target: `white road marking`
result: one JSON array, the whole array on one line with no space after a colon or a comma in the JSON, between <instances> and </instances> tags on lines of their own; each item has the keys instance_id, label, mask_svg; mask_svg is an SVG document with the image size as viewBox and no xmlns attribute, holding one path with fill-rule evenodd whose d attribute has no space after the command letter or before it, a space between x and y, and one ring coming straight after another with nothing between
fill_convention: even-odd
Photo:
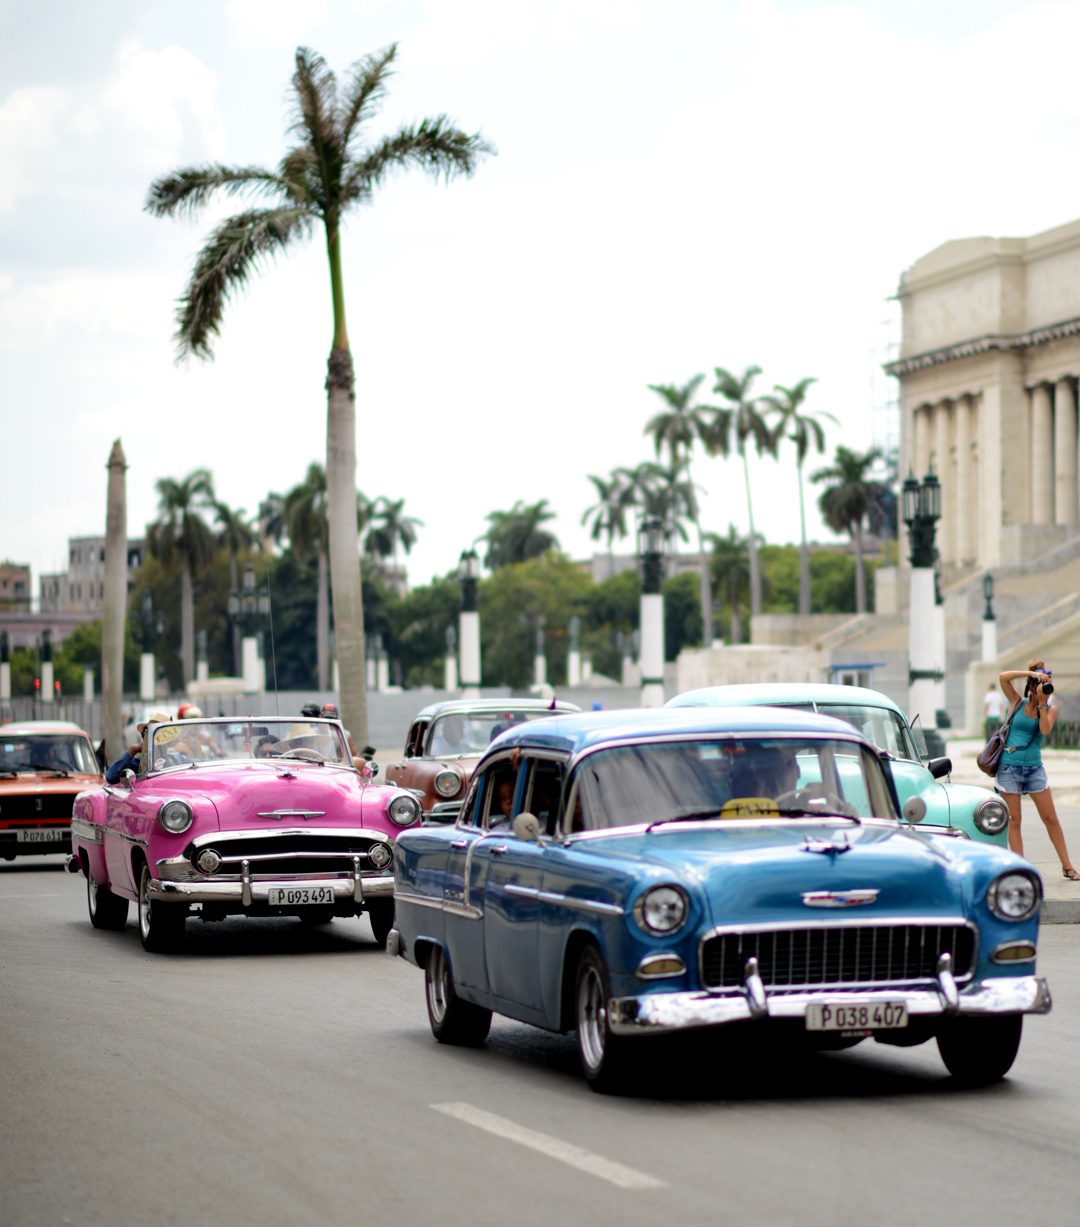
<instances>
[{"instance_id":1,"label":"white road marking","mask_svg":"<svg viewBox=\"0 0 1080 1227\"><path fill-rule=\"evenodd\" d=\"M429 1105L435 1110L481 1129L493 1135L519 1144L625 1189L649 1189L665 1187L664 1181L593 1153L572 1144L526 1127L466 1103L445 1103Z\"/></svg>"}]
</instances>

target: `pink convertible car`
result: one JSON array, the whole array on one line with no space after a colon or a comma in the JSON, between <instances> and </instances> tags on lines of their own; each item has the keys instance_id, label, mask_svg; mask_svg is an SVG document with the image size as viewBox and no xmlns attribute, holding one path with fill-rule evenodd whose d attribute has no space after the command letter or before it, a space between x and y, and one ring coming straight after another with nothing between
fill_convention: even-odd
<instances>
[{"instance_id":1,"label":"pink convertible car","mask_svg":"<svg viewBox=\"0 0 1080 1227\"><path fill-rule=\"evenodd\" d=\"M188 915L212 922L228 915L265 916L293 915L313 924L328 923L334 916L368 915L376 940L383 945L393 922L393 844L397 832L420 823L421 805L410 791L371 783L354 765L339 721L244 717L148 724L136 771L126 770L118 783L83 791L74 803L70 868L85 875L91 923L102 930L124 927L130 901L137 901L140 936L145 949L157 951L175 947L182 939Z\"/></svg>"}]
</instances>

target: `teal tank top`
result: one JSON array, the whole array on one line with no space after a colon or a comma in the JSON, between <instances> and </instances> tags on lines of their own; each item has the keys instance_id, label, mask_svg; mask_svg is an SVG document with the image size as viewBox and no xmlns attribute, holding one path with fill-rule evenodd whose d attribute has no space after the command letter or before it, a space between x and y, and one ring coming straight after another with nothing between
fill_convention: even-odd
<instances>
[{"instance_id":1,"label":"teal tank top","mask_svg":"<svg viewBox=\"0 0 1080 1227\"><path fill-rule=\"evenodd\" d=\"M1000 765L1005 766L1029 767L1042 765L1041 750L1043 735L1039 729L1038 718L1032 719L1021 709L1013 719L1006 743L1006 747L1000 759ZM1019 747L1012 751L1011 747Z\"/></svg>"}]
</instances>

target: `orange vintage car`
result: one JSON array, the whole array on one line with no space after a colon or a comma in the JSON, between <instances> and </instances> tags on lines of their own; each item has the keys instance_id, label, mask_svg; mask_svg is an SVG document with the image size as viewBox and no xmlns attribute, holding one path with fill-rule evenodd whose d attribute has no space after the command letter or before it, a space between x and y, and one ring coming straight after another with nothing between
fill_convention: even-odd
<instances>
[{"instance_id":1,"label":"orange vintage car","mask_svg":"<svg viewBox=\"0 0 1080 1227\"><path fill-rule=\"evenodd\" d=\"M420 800L426 821L455 822L473 770L493 738L515 725L554 714L579 712L580 708L570 703L545 699L505 698L501 699L464 699L444 701L425 708L414 719L407 737L403 759L389 764L384 774L387 782L413 791Z\"/></svg>"},{"instance_id":2,"label":"orange vintage car","mask_svg":"<svg viewBox=\"0 0 1080 1227\"><path fill-rule=\"evenodd\" d=\"M0 725L0 856L9 861L20 855L39 855L43 853L68 853L71 849L71 821L75 796L84 790L102 785L103 777L88 734L73 723L58 721L30 721Z\"/></svg>"}]
</instances>

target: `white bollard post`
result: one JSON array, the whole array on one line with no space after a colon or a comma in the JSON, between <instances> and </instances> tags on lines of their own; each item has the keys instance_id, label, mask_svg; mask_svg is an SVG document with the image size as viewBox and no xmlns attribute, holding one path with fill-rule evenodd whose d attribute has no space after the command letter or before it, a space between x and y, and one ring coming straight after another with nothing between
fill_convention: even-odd
<instances>
[{"instance_id":1,"label":"white bollard post","mask_svg":"<svg viewBox=\"0 0 1080 1227\"><path fill-rule=\"evenodd\" d=\"M83 699L84 703L89 704L93 703L95 691L94 682L94 669L85 669L83 680Z\"/></svg>"},{"instance_id":2,"label":"white bollard post","mask_svg":"<svg viewBox=\"0 0 1080 1227\"><path fill-rule=\"evenodd\" d=\"M934 570L930 567L913 567L911 571L909 628L909 714L912 720L919 715L923 729L936 727L936 645L934 587Z\"/></svg>"},{"instance_id":3,"label":"white bollard post","mask_svg":"<svg viewBox=\"0 0 1080 1227\"><path fill-rule=\"evenodd\" d=\"M333 662L332 671L332 688L336 695L340 690L340 676L338 662L336 657Z\"/></svg>"},{"instance_id":4,"label":"white bollard post","mask_svg":"<svg viewBox=\"0 0 1080 1227\"><path fill-rule=\"evenodd\" d=\"M480 698L481 666L481 653L479 611L462 609L459 615L459 657L460 683L462 698Z\"/></svg>"},{"instance_id":5,"label":"white bollard post","mask_svg":"<svg viewBox=\"0 0 1080 1227\"><path fill-rule=\"evenodd\" d=\"M457 660L455 656L448 651L444 661L444 688L448 691L454 691L458 688L457 665Z\"/></svg>"},{"instance_id":6,"label":"white bollard post","mask_svg":"<svg viewBox=\"0 0 1080 1227\"><path fill-rule=\"evenodd\" d=\"M379 692L385 692L389 686L389 662L385 651L380 651L377 661L377 685L376 687Z\"/></svg>"},{"instance_id":7,"label":"white bollard post","mask_svg":"<svg viewBox=\"0 0 1080 1227\"><path fill-rule=\"evenodd\" d=\"M640 627L641 631L641 706L651 708L662 707L664 703L663 669L664 665L664 620L663 597L661 593L642 593L641 600Z\"/></svg>"},{"instance_id":8,"label":"white bollard post","mask_svg":"<svg viewBox=\"0 0 1080 1227\"><path fill-rule=\"evenodd\" d=\"M981 660L985 662L997 661L998 655L996 618L982 620L982 627Z\"/></svg>"},{"instance_id":9,"label":"white bollard post","mask_svg":"<svg viewBox=\"0 0 1080 1227\"><path fill-rule=\"evenodd\" d=\"M591 653L582 653L581 662L581 677L582 683L586 683L591 679L593 671L593 663Z\"/></svg>"},{"instance_id":10,"label":"white bollard post","mask_svg":"<svg viewBox=\"0 0 1080 1227\"><path fill-rule=\"evenodd\" d=\"M255 694L260 692L258 645L257 639L253 636L247 636L242 641L242 673L243 689L245 694Z\"/></svg>"},{"instance_id":11,"label":"white bollard post","mask_svg":"<svg viewBox=\"0 0 1080 1227\"><path fill-rule=\"evenodd\" d=\"M934 611L934 647L935 653L934 668L941 676L935 683L935 711L946 710L946 686L945 682L946 662L946 637L944 604L935 602Z\"/></svg>"},{"instance_id":12,"label":"white bollard post","mask_svg":"<svg viewBox=\"0 0 1080 1227\"><path fill-rule=\"evenodd\" d=\"M140 701L151 702L156 698L156 667L154 653L142 653L140 657L140 687L139 691Z\"/></svg>"},{"instance_id":13,"label":"white bollard post","mask_svg":"<svg viewBox=\"0 0 1080 1227\"><path fill-rule=\"evenodd\" d=\"M11 682L10 663L6 660L0 663L0 701L8 701L11 697Z\"/></svg>"}]
</instances>

